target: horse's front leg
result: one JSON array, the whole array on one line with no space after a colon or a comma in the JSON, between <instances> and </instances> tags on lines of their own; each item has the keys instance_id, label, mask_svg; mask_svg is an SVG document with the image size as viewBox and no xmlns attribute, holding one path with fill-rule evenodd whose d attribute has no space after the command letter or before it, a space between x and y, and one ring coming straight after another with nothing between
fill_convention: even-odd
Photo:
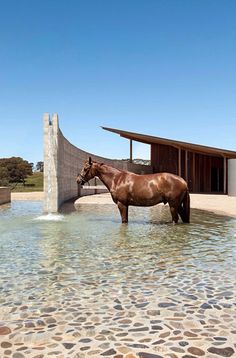
<instances>
[{"instance_id":1,"label":"horse's front leg","mask_svg":"<svg viewBox=\"0 0 236 358\"><path fill-rule=\"evenodd\" d=\"M117 205L119 209L122 221L122 223L128 223L128 206L125 205L120 202L118 202Z\"/></svg>"}]
</instances>

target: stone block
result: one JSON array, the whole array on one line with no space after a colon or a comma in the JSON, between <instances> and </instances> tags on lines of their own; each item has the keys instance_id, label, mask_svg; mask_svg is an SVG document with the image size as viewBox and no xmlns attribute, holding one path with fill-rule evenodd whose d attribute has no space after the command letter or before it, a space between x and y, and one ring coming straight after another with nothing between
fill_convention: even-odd
<instances>
[{"instance_id":1,"label":"stone block","mask_svg":"<svg viewBox=\"0 0 236 358\"><path fill-rule=\"evenodd\" d=\"M6 187L0 187L0 205L3 204L11 202L11 193L10 188Z\"/></svg>"}]
</instances>

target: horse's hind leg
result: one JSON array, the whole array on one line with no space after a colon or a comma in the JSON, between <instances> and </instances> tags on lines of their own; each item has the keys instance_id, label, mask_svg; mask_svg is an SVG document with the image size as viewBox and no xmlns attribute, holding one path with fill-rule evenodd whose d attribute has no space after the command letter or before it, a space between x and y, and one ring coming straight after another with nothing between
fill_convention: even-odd
<instances>
[{"instance_id":1,"label":"horse's hind leg","mask_svg":"<svg viewBox=\"0 0 236 358\"><path fill-rule=\"evenodd\" d=\"M176 206L174 206L170 204L169 203L170 209L170 210L172 218L172 222L174 223L178 223L178 218L179 220L178 213L178 208L177 210Z\"/></svg>"},{"instance_id":2,"label":"horse's hind leg","mask_svg":"<svg viewBox=\"0 0 236 358\"><path fill-rule=\"evenodd\" d=\"M189 216L190 204L189 193L187 190L184 194L184 195L178 208L178 212L184 224L185 223L189 223Z\"/></svg>"},{"instance_id":3,"label":"horse's hind leg","mask_svg":"<svg viewBox=\"0 0 236 358\"><path fill-rule=\"evenodd\" d=\"M122 221L122 223L128 223L128 206L125 205L120 202L117 203L119 209Z\"/></svg>"},{"instance_id":4,"label":"horse's hind leg","mask_svg":"<svg viewBox=\"0 0 236 358\"><path fill-rule=\"evenodd\" d=\"M182 205L182 203L181 203L178 209L178 212L183 222L186 222L186 217L184 209Z\"/></svg>"}]
</instances>

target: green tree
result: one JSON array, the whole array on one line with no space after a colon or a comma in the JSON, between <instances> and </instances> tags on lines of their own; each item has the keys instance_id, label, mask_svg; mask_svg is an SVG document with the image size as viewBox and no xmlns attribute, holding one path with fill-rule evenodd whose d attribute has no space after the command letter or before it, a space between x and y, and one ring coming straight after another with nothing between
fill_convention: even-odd
<instances>
[{"instance_id":1,"label":"green tree","mask_svg":"<svg viewBox=\"0 0 236 358\"><path fill-rule=\"evenodd\" d=\"M44 162L42 161L38 161L40 162L37 162L36 166L36 170L40 172L43 172L44 170Z\"/></svg>"},{"instance_id":2,"label":"green tree","mask_svg":"<svg viewBox=\"0 0 236 358\"><path fill-rule=\"evenodd\" d=\"M0 164L0 186L7 186L9 185L10 177L8 171L4 166L3 168Z\"/></svg>"},{"instance_id":3,"label":"green tree","mask_svg":"<svg viewBox=\"0 0 236 358\"><path fill-rule=\"evenodd\" d=\"M10 184L11 183L23 183L24 186L25 184L25 179L29 176L33 174L32 172L32 168L31 164L27 161L19 157L13 157L9 158L1 158L0 161L0 168L2 168L2 173L4 174L5 173L6 174L5 178L8 178ZM8 175L6 173L7 171Z\"/></svg>"}]
</instances>

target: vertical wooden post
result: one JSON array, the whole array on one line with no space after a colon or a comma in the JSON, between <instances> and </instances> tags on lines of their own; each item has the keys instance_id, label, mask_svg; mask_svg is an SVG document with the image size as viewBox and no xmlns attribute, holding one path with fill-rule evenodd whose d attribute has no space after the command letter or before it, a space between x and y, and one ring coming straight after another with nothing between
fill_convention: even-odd
<instances>
[{"instance_id":1,"label":"vertical wooden post","mask_svg":"<svg viewBox=\"0 0 236 358\"><path fill-rule=\"evenodd\" d=\"M130 139L130 163L132 163L133 159L133 152L132 143L132 139Z\"/></svg>"},{"instance_id":2,"label":"vertical wooden post","mask_svg":"<svg viewBox=\"0 0 236 358\"><path fill-rule=\"evenodd\" d=\"M94 185L97 186L97 177L95 175L94 181ZM97 194L97 189L95 189L94 194Z\"/></svg>"},{"instance_id":3,"label":"vertical wooden post","mask_svg":"<svg viewBox=\"0 0 236 358\"><path fill-rule=\"evenodd\" d=\"M181 148L178 148L178 175L181 176Z\"/></svg>"},{"instance_id":4,"label":"vertical wooden post","mask_svg":"<svg viewBox=\"0 0 236 358\"><path fill-rule=\"evenodd\" d=\"M224 169L223 167L224 173L224 178L223 181L224 179L223 189L225 195L227 192L227 159L228 158L224 157Z\"/></svg>"},{"instance_id":5,"label":"vertical wooden post","mask_svg":"<svg viewBox=\"0 0 236 358\"><path fill-rule=\"evenodd\" d=\"M193 180L192 178L193 182L192 187L193 192L197 191L196 190L196 182L195 177L196 173L195 168L195 152L193 152Z\"/></svg>"},{"instance_id":6,"label":"vertical wooden post","mask_svg":"<svg viewBox=\"0 0 236 358\"><path fill-rule=\"evenodd\" d=\"M188 184L188 152L189 151L185 150L185 179Z\"/></svg>"}]
</instances>

